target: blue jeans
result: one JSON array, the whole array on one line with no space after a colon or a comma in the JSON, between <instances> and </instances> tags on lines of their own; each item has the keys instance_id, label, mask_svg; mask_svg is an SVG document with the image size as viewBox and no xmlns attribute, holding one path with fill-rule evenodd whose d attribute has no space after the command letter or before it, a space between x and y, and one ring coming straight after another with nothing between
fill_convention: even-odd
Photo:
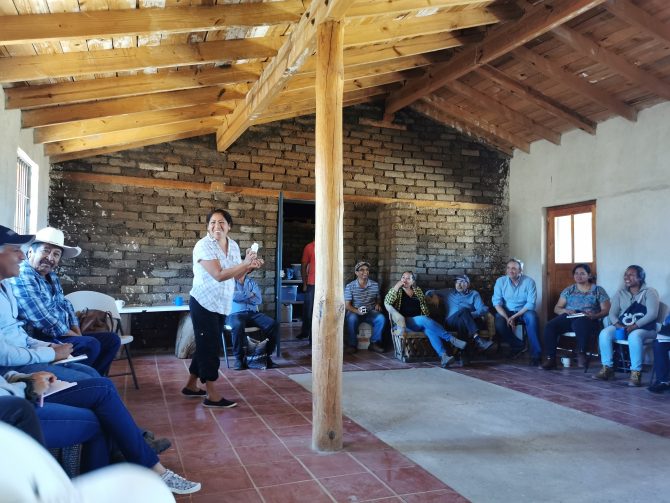
<instances>
[{"instance_id":1,"label":"blue jeans","mask_svg":"<svg viewBox=\"0 0 670 503\"><path fill-rule=\"evenodd\" d=\"M452 341L453 337L450 333L445 330L441 325L425 315L410 317L406 318L406 327L413 331L421 331L425 333L438 356L441 356L446 353L446 349L444 346L443 341L449 342Z\"/></svg>"},{"instance_id":2,"label":"blue jeans","mask_svg":"<svg viewBox=\"0 0 670 503\"><path fill-rule=\"evenodd\" d=\"M669 381L670 365L670 359L669 355L670 347L670 342L663 342L656 340L653 345L654 357L654 370L656 374L656 384L661 382L666 383Z\"/></svg>"},{"instance_id":3,"label":"blue jeans","mask_svg":"<svg viewBox=\"0 0 670 503\"><path fill-rule=\"evenodd\" d=\"M60 364L56 365L51 363L40 363L38 364L32 364L16 366L0 367L0 375L4 375L7 372L13 370L22 373L28 374L40 371L47 371L53 373L58 379L70 382L80 381L91 378L101 377L96 370L89 366L77 363Z\"/></svg>"},{"instance_id":4,"label":"blue jeans","mask_svg":"<svg viewBox=\"0 0 670 503\"><path fill-rule=\"evenodd\" d=\"M478 333L480 329L478 322L483 320L479 316L476 320L467 308L463 308L451 316L445 319L445 326L449 329L456 331L460 335L467 335L471 337Z\"/></svg>"},{"instance_id":5,"label":"blue jeans","mask_svg":"<svg viewBox=\"0 0 670 503\"><path fill-rule=\"evenodd\" d=\"M520 321L517 317L517 320L525 325L531 353L531 357L538 358L541 356L541 347L539 342L538 321L537 313L533 310L528 310L522 315ZM496 313L495 318L495 323L496 333L500 336L502 340L508 342L511 349L516 350L522 348L523 344L516 336L511 328L507 325L507 321L500 314ZM509 317L516 313L505 309Z\"/></svg>"},{"instance_id":6,"label":"blue jeans","mask_svg":"<svg viewBox=\"0 0 670 503\"><path fill-rule=\"evenodd\" d=\"M585 353L590 341L597 331L599 323L599 320L593 320L587 317L569 318L564 313L548 322L545 326L544 337L545 352L547 356L552 358L556 356L556 349L560 335L571 331L575 332L577 351L581 353Z\"/></svg>"},{"instance_id":7,"label":"blue jeans","mask_svg":"<svg viewBox=\"0 0 670 503\"><path fill-rule=\"evenodd\" d=\"M636 329L629 333L627 338L628 342L631 364L630 371L641 371L642 365L644 342L649 339L654 339L656 336L656 331L652 330ZM613 341L615 338L616 327L612 325L601 330L599 337L599 346L602 366L613 367Z\"/></svg>"},{"instance_id":8,"label":"blue jeans","mask_svg":"<svg viewBox=\"0 0 670 503\"><path fill-rule=\"evenodd\" d=\"M348 333L347 344L348 346L357 348L358 344L357 336L360 323L369 323L372 327L372 334L370 342L381 343L386 320L386 318L381 312L371 309L365 314L356 314L350 311L346 311L345 316L345 323Z\"/></svg>"},{"instance_id":9,"label":"blue jeans","mask_svg":"<svg viewBox=\"0 0 670 503\"><path fill-rule=\"evenodd\" d=\"M195 352L189 370L190 374L199 377L202 383L209 381L216 381L220 375L218 373L220 365L219 355L221 348L222 341L221 336L226 319L225 315L210 311L200 305L192 295L189 302L190 314L193 324L195 340Z\"/></svg>"},{"instance_id":10,"label":"blue jeans","mask_svg":"<svg viewBox=\"0 0 670 503\"><path fill-rule=\"evenodd\" d=\"M240 360L244 357L247 342L244 330L247 326L255 326L260 328L262 336L260 340L268 339L268 343L266 347L267 355L271 355L275 348L279 332L279 324L273 319L265 314L253 311L243 311L228 315L227 322L232 328L232 333L233 351L236 358Z\"/></svg>"},{"instance_id":11,"label":"blue jeans","mask_svg":"<svg viewBox=\"0 0 670 503\"><path fill-rule=\"evenodd\" d=\"M83 362L97 370L100 375L106 375L120 347L120 338L116 333L106 332L95 333L87 333L80 336L69 336L59 338L61 342L73 344L73 355L86 354L88 358Z\"/></svg>"},{"instance_id":12,"label":"blue jeans","mask_svg":"<svg viewBox=\"0 0 670 503\"><path fill-rule=\"evenodd\" d=\"M312 320L314 303L315 289L315 285L307 285L307 289L305 292L304 298L302 322L301 333L301 338L309 338L310 343L312 339Z\"/></svg>"},{"instance_id":13,"label":"blue jeans","mask_svg":"<svg viewBox=\"0 0 670 503\"><path fill-rule=\"evenodd\" d=\"M44 434L47 448L62 447L79 443L85 443L82 455L82 471L88 471L109 465L110 444L115 443L127 461L150 468L158 463L158 458L145 441L141 431L137 426L119 396L111 381L107 378L86 379L75 386L46 397L44 406L36 409Z\"/></svg>"},{"instance_id":14,"label":"blue jeans","mask_svg":"<svg viewBox=\"0 0 670 503\"><path fill-rule=\"evenodd\" d=\"M16 396L0 396L0 421L11 425L19 429L33 438L41 444L45 445L44 437L33 404L24 398Z\"/></svg>"}]
</instances>

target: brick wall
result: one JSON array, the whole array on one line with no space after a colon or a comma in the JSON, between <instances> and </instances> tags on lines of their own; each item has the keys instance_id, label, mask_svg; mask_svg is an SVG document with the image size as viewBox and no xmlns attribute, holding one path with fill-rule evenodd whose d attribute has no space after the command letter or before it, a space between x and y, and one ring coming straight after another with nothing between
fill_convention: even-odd
<instances>
[{"instance_id":1,"label":"brick wall","mask_svg":"<svg viewBox=\"0 0 670 503\"><path fill-rule=\"evenodd\" d=\"M231 212L235 222L231 234L243 250L256 240L261 245L266 267L255 275L264 292L265 311L274 311L274 277L278 210L276 198L190 190L169 190L105 183L64 182L61 172L86 172L199 183L222 182L227 186L263 188L305 192L314 192L314 117L305 117L251 128L226 153L217 152L213 135L55 165L51 172L50 224L61 228L84 249L81 256L63 265L65 290L96 289L133 303L157 304L171 302L176 295L187 295L191 282L191 253L193 245L205 232L205 214L214 207L222 207ZM474 276L476 285L488 288L501 271L507 248L506 231L508 161L505 156L413 112L398 113L396 121L407 125L406 131L359 125L359 117L380 119L382 109L365 105L344 110L344 194L393 198L407 204L391 205L345 203L344 279L350 281L354 262L365 257L386 289L392 271L400 267L394 260L412 264L412 258L390 248L401 238L399 229L412 228L415 241L413 268L423 286L442 286L445 276L466 271ZM489 210L441 209L414 205L418 201L448 201L492 204Z\"/></svg>"}]
</instances>

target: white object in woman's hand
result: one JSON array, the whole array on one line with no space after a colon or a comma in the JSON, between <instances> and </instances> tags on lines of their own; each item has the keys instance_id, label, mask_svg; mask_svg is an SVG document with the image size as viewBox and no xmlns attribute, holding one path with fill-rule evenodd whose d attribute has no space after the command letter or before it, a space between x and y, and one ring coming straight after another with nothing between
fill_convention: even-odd
<instances>
[{"instance_id":1,"label":"white object in woman's hand","mask_svg":"<svg viewBox=\"0 0 670 503\"><path fill-rule=\"evenodd\" d=\"M250 248L252 252L257 253L259 248L259 247L258 243L254 242Z\"/></svg>"}]
</instances>

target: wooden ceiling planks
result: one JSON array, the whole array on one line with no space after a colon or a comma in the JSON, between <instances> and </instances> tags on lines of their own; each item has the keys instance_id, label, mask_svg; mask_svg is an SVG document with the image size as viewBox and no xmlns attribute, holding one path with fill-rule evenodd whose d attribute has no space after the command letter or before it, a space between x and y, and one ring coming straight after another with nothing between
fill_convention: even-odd
<instances>
[{"instance_id":1,"label":"wooden ceiling planks","mask_svg":"<svg viewBox=\"0 0 670 503\"><path fill-rule=\"evenodd\" d=\"M216 123L220 136L236 137L250 125L313 113L314 58L309 49L287 76L275 80L272 86L258 84L259 78L281 65L278 51L311 46L298 21L309 7L309 0L247 1L217 5L215 1L143 0L11 0L0 0L0 22L11 28L0 33L0 81L4 83L7 108L21 109L24 127L36 127L35 140L48 145L47 152L59 160L143 146L199 134L211 134ZM345 26L345 77L346 105L387 97L387 113L408 98L415 101L414 109L508 152L542 139L558 143L562 133L578 128L593 135L598 122L617 115L633 120L640 109L670 99L670 2L663 0L401 0L337 0ZM226 133L227 123L253 102L264 103L237 125L238 131Z\"/></svg>"}]
</instances>

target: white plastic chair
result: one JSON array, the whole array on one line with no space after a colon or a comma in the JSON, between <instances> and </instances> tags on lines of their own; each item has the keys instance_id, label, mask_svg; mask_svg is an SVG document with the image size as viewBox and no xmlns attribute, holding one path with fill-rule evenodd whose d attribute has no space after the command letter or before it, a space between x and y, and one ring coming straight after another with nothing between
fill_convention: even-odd
<instances>
[{"instance_id":1,"label":"white plastic chair","mask_svg":"<svg viewBox=\"0 0 670 503\"><path fill-rule=\"evenodd\" d=\"M110 375L107 377L114 377L126 375L132 375L135 388L139 390L139 387L129 348L130 343L135 339L132 335L124 335L120 316L114 298L108 295L94 291L79 291L68 294L66 297L74 306L75 311L82 311L88 309L96 309L110 313L115 323L114 329L121 339L121 345L125 354L125 359L127 359L130 371L123 373Z\"/></svg>"}]
</instances>

